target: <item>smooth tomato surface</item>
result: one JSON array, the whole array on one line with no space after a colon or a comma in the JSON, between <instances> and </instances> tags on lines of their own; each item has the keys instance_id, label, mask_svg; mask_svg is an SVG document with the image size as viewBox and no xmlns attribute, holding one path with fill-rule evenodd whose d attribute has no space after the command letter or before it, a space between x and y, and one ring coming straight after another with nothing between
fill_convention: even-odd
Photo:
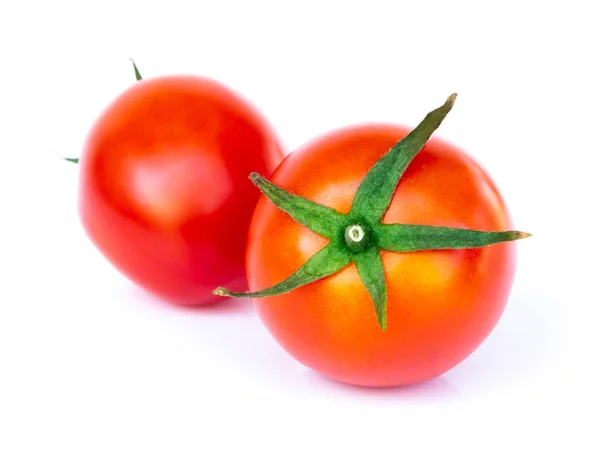
<instances>
[{"instance_id":1,"label":"smooth tomato surface","mask_svg":"<svg viewBox=\"0 0 600 451\"><path fill-rule=\"evenodd\" d=\"M458 364L476 349L498 322L507 301L515 270L515 245L511 242L474 249L402 253L382 252L388 295L388 324L386 332L379 329L373 303L359 277L354 264L334 275L279 296L253 300L263 322L282 347L303 364L334 379L363 386L395 386L420 382L438 376ZM383 222L448 226L493 231L509 229L511 224L504 202L491 179L469 156L450 144L433 138L413 160L401 180ZM289 191L347 214L359 184L373 164L411 129L392 125L366 125L339 130L314 140L288 156L276 170L271 180ZM251 224L246 261L249 286L252 291L266 288L286 278L329 242L293 220L263 197L259 202Z\"/></svg>"},{"instance_id":2,"label":"smooth tomato surface","mask_svg":"<svg viewBox=\"0 0 600 451\"><path fill-rule=\"evenodd\" d=\"M248 225L259 195L247 177L252 170L270 173L284 156L274 132L262 115L244 99L215 81L194 76L172 76L139 81L120 96L102 113L90 132L80 160L79 210L83 225L90 238L111 263L133 281L159 296L175 303L191 305L211 302L221 299L210 293L215 286L228 283L245 288L244 255Z\"/></svg>"}]
</instances>

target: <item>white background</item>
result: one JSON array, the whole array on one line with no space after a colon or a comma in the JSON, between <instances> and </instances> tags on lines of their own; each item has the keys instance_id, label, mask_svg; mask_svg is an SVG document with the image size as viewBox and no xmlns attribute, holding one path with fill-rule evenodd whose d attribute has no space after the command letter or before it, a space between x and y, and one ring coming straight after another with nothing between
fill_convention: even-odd
<instances>
[{"instance_id":1,"label":"white background","mask_svg":"<svg viewBox=\"0 0 600 451\"><path fill-rule=\"evenodd\" d=\"M348 449L542 449L552 444L561 449L597 449L598 369L598 211L599 32L595 1L411 2L246 1L88 2L3 0L0 11L0 450ZM182 310L155 299L131 284L105 261L83 233L76 210L77 166L61 161L53 152L77 157L88 129L101 109L135 80L128 58L134 57L144 77L178 73L203 74L217 79L248 96L272 121L290 151L319 133L351 123L382 120L414 125L455 90L459 95L456 106L437 133L467 150L492 174L508 203L516 227L535 235L520 243L517 276L506 312L494 332L470 358L442 377L422 385L395 389L359 389L327 380L291 359L268 335L247 301L230 301L202 310Z\"/></svg>"}]
</instances>

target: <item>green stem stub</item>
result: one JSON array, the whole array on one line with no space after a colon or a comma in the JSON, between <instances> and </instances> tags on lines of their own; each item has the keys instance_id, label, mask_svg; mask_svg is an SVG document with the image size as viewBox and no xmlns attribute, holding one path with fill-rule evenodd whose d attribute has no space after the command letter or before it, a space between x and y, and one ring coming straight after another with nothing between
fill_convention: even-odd
<instances>
[{"instance_id":1,"label":"green stem stub","mask_svg":"<svg viewBox=\"0 0 600 451\"><path fill-rule=\"evenodd\" d=\"M351 252L355 253L364 251L371 244L372 240L370 236L370 231L368 227L360 224L355 223L349 225L345 228L344 235L344 240L346 245Z\"/></svg>"},{"instance_id":2,"label":"green stem stub","mask_svg":"<svg viewBox=\"0 0 600 451\"><path fill-rule=\"evenodd\" d=\"M364 242L365 234L364 230L359 224L354 224L347 227L345 231L345 237L346 243L350 246L360 245Z\"/></svg>"},{"instance_id":3,"label":"green stem stub","mask_svg":"<svg viewBox=\"0 0 600 451\"><path fill-rule=\"evenodd\" d=\"M355 263L358 274L373 301L374 315L382 331L387 329L387 293L383 265L379 251L410 252L433 250L474 248L526 238L529 234L517 231L483 231L446 227L406 224L383 224L382 219L388 208L400 179L408 166L442 122L452 108L457 94L452 94L442 106L430 112L416 128L403 139L394 145L369 171L358 188L349 213L345 214L290 193L254 173L250 177L257 187L280 209L297 221L316 233L330 240L330 244L311 258L288 278L272 287L255 292L236 293L220 287L215 290L214 294L233 297L263 297L280 295L338 272L350 264Z\"/></svg>"}]
</instances>

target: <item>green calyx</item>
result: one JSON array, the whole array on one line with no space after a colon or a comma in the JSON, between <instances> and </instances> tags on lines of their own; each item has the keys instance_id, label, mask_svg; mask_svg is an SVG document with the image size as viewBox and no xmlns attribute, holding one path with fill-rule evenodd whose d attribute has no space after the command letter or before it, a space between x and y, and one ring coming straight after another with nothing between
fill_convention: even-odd
<instances>
[{"instance_id":1,"label":"green calyx","mask_svg":"<svg viewBox=\"0 0 600 451\"><path fill-rule=\"evenodd\" d=\"M136 82L142 80L142 77L133 59L130 59L133 65L134 73L136 78ZM77 164L79 163L79 158L67 158L63 157L64 160L70 162Z\"/></svg>"},{"instance_id":2,"label":"green calyx","mask_svg":"<svg viewBox=\"0 0 600 451\"><path fill-rule=\"evenodd\" d=\"M385 276L380 251L407 252L430 250L475 248L529 237L527 233L515 231L492 232L446 227L406 224L383 224L382 220L402 175L412 160L422 148L450 111L457 97L453 93L442 106L430 112L414 130L390 149L369 171L358 188L349 213L345 214L290 193L268 181L256 173L250 174L250 179L277 207L314 232L330 240L327 246L312 257L287 279L269 288L253 292L232 292L219 286L213 293L217 295L241 298L256 298L280 295L299 287L329 276L354 263L360 278L372 298L378 323L383 331L387 326L387 298Z\"/></svg>"}]
</instances>

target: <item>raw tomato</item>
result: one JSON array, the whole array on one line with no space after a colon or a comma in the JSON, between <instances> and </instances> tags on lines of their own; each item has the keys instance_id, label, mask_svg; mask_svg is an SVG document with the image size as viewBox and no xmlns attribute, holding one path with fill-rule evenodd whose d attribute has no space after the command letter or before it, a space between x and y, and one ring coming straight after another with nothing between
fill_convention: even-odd
<instances>
[{"instance_id":1,"label":"raw tomato","mask_svg":"<svg viewBox=\"0 0 600 451\"><path fill-rule=\"evenodd\" d=\"M195 305L220 300L210 292L216 284L229 283L245 288L244 255L248 226L259 195L248 181L248 174L253 171L270 173L284 157L279 142L270 124L248 101L222 85L209 79L192 76L168 76L139 81L110 104L91 129L80 159L79 212L85 231L108 260L127 277L149 291L173 303Z\"/></svg>"},{"instance_id":2,"label":"raw tomato","mask_svg":"<svg viewBox=\"0 0 600 451\"><path fill-rule=\"evenodd\" d=\"M431 136L452 106L455 96L451 96L445 105L434 111L414 130L401 126L380 124L349 127L326 134L290 154L275 171L270 182L256 174L251 178L267 197L260 199L251 223L246 262L250 293L235 293L220 287L215 293L238 297L252 297L261 320L280 345L301 363L336 380L364 386L396 386L416 383L438 376L461 362L480 345L498 322L508 298L515 270L515 240L529 236L524 232L504 231L512 225L506 206L492 179L474 160L457 147Z\"/></svg>"}]
</instances>

